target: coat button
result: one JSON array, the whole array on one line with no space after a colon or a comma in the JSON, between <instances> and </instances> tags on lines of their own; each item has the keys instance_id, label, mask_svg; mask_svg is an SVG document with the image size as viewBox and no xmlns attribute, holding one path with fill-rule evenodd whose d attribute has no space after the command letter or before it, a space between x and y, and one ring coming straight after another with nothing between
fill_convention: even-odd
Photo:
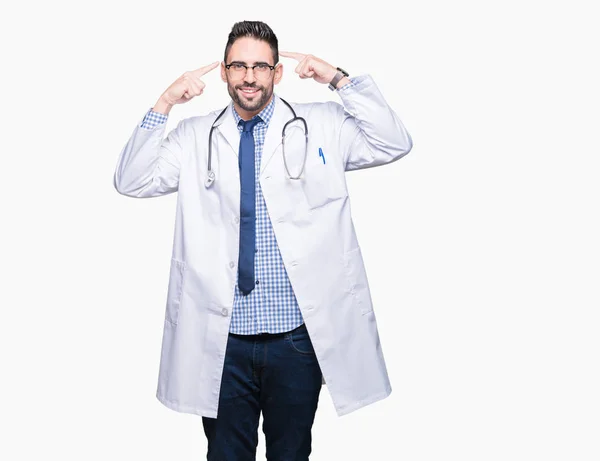
<instances>
[{"instance_id":1,"label":"coat button","mask_svg":"<svg viewBox=\"0 0 600 461\"><path fill-rule=\"evenodd\" d=\"M222 311L221 310L223 316L227 316L228 315L228 311L227 308L223 308Z\"/></svg>"}]
</instances>

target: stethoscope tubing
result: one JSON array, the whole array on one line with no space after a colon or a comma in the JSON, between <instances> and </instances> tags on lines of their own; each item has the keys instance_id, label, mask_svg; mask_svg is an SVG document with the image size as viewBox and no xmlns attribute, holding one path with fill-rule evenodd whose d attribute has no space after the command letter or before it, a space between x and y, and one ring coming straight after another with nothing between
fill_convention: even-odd
<instances>
[{"instance_id":1,"label":"stethoscope tubing","mask_svg":"<svg viewBox=\"0 0 600 461\"><path fill-rule=\"evenodd\" d=\"M284 164L288 178L295 180L300 179L304 170L306 162L308 147L308 126L306 121L303 117L298 117L296 113L290 104L282 98L278 98L283 102L284 102L293 114L293 118L287 121L282 130L282 148ZM297 177L293 177L289 172L285 152L285 133L287 126L296 121L301 121L304 127L305 141L305 150L303 164L300 173ZM229 106L226 106L214 120L209 133L208 146L208 162L207 160L208 177L206 182L206 186L209 187L214 181L216 177L212 168L212 136L213 132L216 127L215 124L227 110Z\"/></svg>"}]
</instances>

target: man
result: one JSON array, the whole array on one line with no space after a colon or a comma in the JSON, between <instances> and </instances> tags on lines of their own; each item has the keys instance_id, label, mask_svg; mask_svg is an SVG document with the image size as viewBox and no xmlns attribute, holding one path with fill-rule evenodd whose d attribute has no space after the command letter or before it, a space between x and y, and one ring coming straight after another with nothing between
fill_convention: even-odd
<instances>
[{"instance_id":1,"label":"man","mask_svg":"<svg viewBox=\"0 0 600 461\"><path fill-rule=\"evenodd\" d=\"M172 107L202 94L206 86L200 78L218 66L217 62L182 75L162 95L137 126L119 156L113 182L119 193L133 197L152 197L178 192L177 208L157 394L157 398L172 410L201 415L208 444L208 460L255 460L261 411L268 460L307 460L311 449L311 431L322 383L327 385L339 417L390 395L391 389L379 340L364 264L352 222L344 172L391 163L411 151L412 139L369 75L348 78L346 72L312 55L279 51L277 38L268 25L257 21L243 21L232 26L220 71L232 100L225 110L184 119L163 139L165 122ZM316 80L338 93L343 104L335 102L287 105L273 90L284 74L279 56L293 59L300 78ZM291 132L308 129L307 141Z\"/></svg>"}]
</instances>

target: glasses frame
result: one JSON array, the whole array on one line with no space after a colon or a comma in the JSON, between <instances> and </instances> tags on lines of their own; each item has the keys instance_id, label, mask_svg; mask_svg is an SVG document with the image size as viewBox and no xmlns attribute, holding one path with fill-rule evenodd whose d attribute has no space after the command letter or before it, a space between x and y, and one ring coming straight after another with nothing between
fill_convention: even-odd
<instances>
[{"instance_id":1,"label":"glasses frame","mask_svg":"<svg viewBox=\"0 0 600 461\"><path fill-rule=\"evenodd\" d=\"M229 71L232 65L238 65L244 67L245 69L243 76L244 77L247 75L248 69L252 69L254 75L258 76L262 75L260 73L256 73L255 70L256 67L267 66L270 70L268 76L266 74L265 77L266 78L270 77L276 66L272 65L269 65L265 63L260 63L253 66L249 66L245 64L243 64L239 62L233 62L225 65L225 68Z\"/></svg>"}]
</instances>

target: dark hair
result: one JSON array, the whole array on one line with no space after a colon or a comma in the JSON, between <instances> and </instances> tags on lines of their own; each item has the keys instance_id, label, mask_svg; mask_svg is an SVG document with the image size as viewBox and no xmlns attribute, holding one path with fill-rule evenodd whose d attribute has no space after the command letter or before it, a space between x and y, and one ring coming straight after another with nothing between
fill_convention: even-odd
<instances>
[{"instance_id":1,"label":"dark hair","mask_svg":"<svg viewBox=\"0 0 600 461\"><path fill-rule=\"evenodd\" d=\"M243 21L235 23L228 37L228 41L225 49L224 58L224 62L227 63L227 56L233 44L238 38L245 37L250 37L267 42L270 46L273 54L274 62L274 66L279 62L278 41L276 36L272 29L265 23L260 21Z\"/></svg>"}]
</instances>

